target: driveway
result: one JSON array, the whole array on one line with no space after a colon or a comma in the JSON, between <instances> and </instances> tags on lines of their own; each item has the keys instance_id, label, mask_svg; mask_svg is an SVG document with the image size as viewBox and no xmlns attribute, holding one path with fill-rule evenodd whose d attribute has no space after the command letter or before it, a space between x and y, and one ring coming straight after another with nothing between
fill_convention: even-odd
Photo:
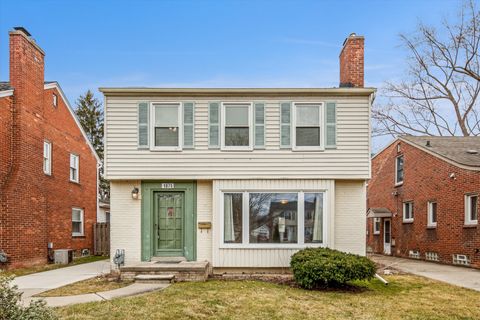
<instances>
[{"instance_id":1,"label":"driveway","mask_svg":"<svg viewBox=\"0 0 480 320\"><path fill-rule=\"evenodd\" d=\"M16 277L13 282L23 294L22 298L25 299L42 292L67 285L76 282L96 277L110 272L110 264L108 259L105 260L71 266L48 271L40 272L23 276Z\"/></svg>"},{"instance_id":2,"label":"driveway","mask_svg":"<svg viewBox=\"0 0 480 320\"><path fill-rule=\"evenodd\" d=\"M454 285L475 290L480 292L480 270L463 267L447 265L444 265L436 263L396 257L379 255L373 255L369 257L376 262L386 266L386 268L390 267L398 270L404 272L426 277L432 279L442 281Z\"/></svg>"}]
</instances>

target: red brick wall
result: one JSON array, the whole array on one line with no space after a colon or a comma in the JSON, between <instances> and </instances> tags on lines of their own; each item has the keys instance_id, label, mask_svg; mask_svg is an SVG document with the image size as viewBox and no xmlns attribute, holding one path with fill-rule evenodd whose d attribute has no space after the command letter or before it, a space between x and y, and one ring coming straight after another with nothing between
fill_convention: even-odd
<instances>
[{"instance_id":1,"label":"red brick wall","mask_svg":"<svg viewBox=\"0 0 480 320\"><path fill-rule=\"evenodd\" d=\"M19 32L11 32L10 37L10 65L11 85L14 89L13 101L13 112L7 113L8 108L1 108L0 114L2 125L1 133L2 163L7 154L3 155L3 149L14 151L7 165L0 167L0 201L1 205L0 224L0 249L5 251L9 257L8 267L15 267L47 262L47 244L52 241L55 248L92 249L92 224L96 216L96 161L58 93L59 105L55 110L52 105L52 90L44 90L44 67L42 51L25 36ZM73 239L71 235L71 210L72 206L85 208L85 227L86 237ZM48 176L43 173L43 143L45 139L51 140L53 146L52 155L53 159L52 176ZM69 182L69 152L80 154L80 184ZM4 130L3 123L8 123L10 129ZM0 104L9 104L2 98Z\"/></svg>"},{"instance_id":2,"label":"red brick wall","mask_svg":"<svg viewBox=\"0 0 480 320\"><path fill-rule=\"evenodd\" d=\"M364 37L354 35L350 35L345 41L343 48L340 54L340 87L364 87Z\"/></svg>"},{"instance_id":3,"label":"red brick wall","mask_svg":"<svg viewBox=\"0 0 480 320\"><path fill-rule=\"evenodd\" d=\"M410 250L419 250L423 260L426 252L437 252L441 263L452 263L452 254L464 254L469 256L474 267L480 267L480 233L479 227L465 227L464 222L464 194L473 192L480 193L480 172L463 169L444 161L405 142L401 141L394 143L374 158L372 162L372 178L368 185L368 194L367 207L386 207L393 213L392 224L392 236L396 244L392 248L392 255L408 257ZM383 220L380 235L373 235L373 219L368 219L367 247L377 253L383 253ZM398 187L394 187L395 162L396 156L404 154L404 184ZM427 201L437 201L437 227L432 229L427 228ZM403 223L403 201L414 200L414 223ZM399 143L401 151L397 153L397 143ZM455 178L450 178L451 173L455 173ZM395 190L398 195L394 195Z\"/></svg>"}]
</instances>

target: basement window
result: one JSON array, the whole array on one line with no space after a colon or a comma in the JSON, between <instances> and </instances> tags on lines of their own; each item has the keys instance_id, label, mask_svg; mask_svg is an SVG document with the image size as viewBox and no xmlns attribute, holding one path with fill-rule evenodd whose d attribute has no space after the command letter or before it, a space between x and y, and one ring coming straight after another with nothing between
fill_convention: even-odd
<instances>
[{"instance_id":1,"label":"basement window","mask_svg":"<svg viewBox=\"0 0 480 320\"><path fill-rule=\"evenodd\" d=\"M469 266L470 264L470 259L467 255L461 254L454 254L453 257L453 264Z\"/></svg>"}]
</instances>

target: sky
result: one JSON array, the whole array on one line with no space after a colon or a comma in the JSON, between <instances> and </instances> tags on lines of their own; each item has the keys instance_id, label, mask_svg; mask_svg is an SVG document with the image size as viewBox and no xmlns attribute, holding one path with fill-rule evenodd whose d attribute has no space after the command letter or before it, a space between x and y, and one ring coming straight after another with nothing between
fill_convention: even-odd
<instances>
[{"instance_id":1,"label":"sky","mask_svg":"<svg viewBox=\"0 0 480 320\"><path fill-rule=\"evenodd\" d=\"M59 82L72 105L81 94L90 89L101 99L98 87L119 86L175 87L336 87L339 82L338 56L344 39L352 32L365 36L365 86L380 88L384 82L402 78L405 71L406 51L400 46L399 33L411 34L420 21L437 27L445 17L452 17L463 2L454 0L342 1L269 1L265 0L247 1L145 1L108 1L0 0L0 80L8 81L8 32L15 26L24 26L46 53L45 78ZM375 138L372 145L375 152L392 138Z\"/></svg>"}]
</instances>

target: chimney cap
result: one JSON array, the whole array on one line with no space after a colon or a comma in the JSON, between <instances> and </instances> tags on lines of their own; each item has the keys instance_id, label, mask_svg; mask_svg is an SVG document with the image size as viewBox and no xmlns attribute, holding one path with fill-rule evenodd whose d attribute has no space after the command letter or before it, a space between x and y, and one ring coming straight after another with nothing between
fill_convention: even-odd
<instances>
[{"instance_id":1,"label":"chimney cap","mask_svg":"<svg viewBox=\"0 0 480 320\"><path fill-rule=\"evenodd\" d=\"M17 26L17 27L12 28L17 31L23 32L26 36L30 37L31 35L26 28L25 28L21 26Z\"/></svg>"}]
</instances>

